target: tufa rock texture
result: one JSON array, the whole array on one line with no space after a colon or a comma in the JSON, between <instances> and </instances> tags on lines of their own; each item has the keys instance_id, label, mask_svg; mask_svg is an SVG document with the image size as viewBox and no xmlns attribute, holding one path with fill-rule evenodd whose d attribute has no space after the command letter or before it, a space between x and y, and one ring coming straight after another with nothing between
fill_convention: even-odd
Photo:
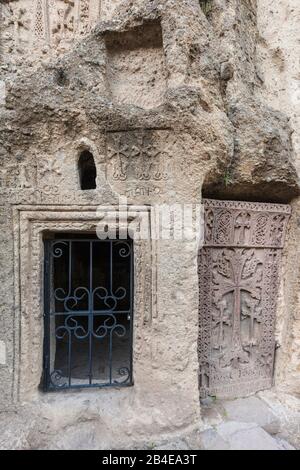
<instances>
[{"instance_id":1,"label":"tufa rock texture","mask_svg":"<svg viewBox=\"0 0 300 470\"><path fill-rule=\"evenodd\" d=\"M197 242L171 241L137 245L138 259L134 261L137 278L134 330L134 366L135 384L132 388L45 395L39 391L43 360L43 233L57 231L94 231L97 221L96 212L99 205L118 204L120 196L126 196L128 204L201 203L201 196L264 202L292 203L293 210L282 269L276 337L281 346L276 361L275 386L299 396L299 265L299 166L296 103L291 104L292 91L285 90L284 98L277 92L293 68L293 86L299 85L293 49L293 33L286 40L284 32L299 19L299 5L291 1L280 0L273 15L279 25L284 16L284 29L280 32L269 18L272 2L267 0L215 0L205 14L197 0L75 1L11 1L1 2L0 195L1 250L0 383L0 404L5 431L1 438L1 448L109 448L126 446L190 432L201 423L198 387L198 301ZM96 189L82 192L78 172L78 158L85 149L93 154L97 170ZM150 167L139 156L132 166L124 166L130 157L119 157L127 148L147 149ZM276 69L276 87L271 81ZM247 426L250 439L254 431Z\"/></svg>"}]
</instances>

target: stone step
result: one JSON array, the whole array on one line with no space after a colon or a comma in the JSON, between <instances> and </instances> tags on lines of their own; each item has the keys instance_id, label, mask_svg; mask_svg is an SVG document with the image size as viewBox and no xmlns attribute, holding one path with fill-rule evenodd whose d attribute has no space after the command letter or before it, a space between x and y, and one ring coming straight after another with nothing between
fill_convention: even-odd
<instances>
[{"instance_id":1,"label":"stone step","mask_svg":"<svg viewBox=\"0 0 300 470\"><path fill-rule=\"evenodd\" d=\"M202 448L206 450L294 450L294 448L284 441L273 437L262 428L255 423L244 423L233 421L228 421L219 425L214 428L208 429L201 433L201 440Z\"/></svg>"},{"instance_id":2,"label":"stone step","mask_svg":"<svg viewBox=\"0 0 300 470\"><path fill-rule=\"evenodd\" d=\"M255 423L266 431L271 434L277 434L280 430L280 421L269 406L264 402L255 396L227 401L221 401L221 405L225 411L226 420L247 423Z\"/></svg>"}]
</instances>

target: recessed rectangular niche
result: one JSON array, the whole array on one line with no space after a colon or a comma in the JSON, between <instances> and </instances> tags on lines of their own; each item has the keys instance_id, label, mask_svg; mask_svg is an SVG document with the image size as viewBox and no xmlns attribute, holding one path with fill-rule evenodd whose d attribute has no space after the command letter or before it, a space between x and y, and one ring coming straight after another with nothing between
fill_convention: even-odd
<instances>
[{"instance_id":1,"label":"recessed rectangular niche","mask_svg":"<svg viewBox=\"0 0 300 470\"><path fill-rule=\"evenodd\" d=\"M126 32L118 33L108 33L106 37L106 44L108 56L107 69L107 74L110 88L113 100L120 104L132 104L146 109L150 109L158 106L163 103L166 89L166 72L161 25L158 23L150 23Z\"/></svg>"}]
</instances>

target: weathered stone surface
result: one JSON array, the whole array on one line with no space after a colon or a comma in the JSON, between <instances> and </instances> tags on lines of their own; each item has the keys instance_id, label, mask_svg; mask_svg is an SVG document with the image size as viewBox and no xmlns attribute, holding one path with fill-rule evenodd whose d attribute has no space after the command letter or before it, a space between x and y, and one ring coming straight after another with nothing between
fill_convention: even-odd
<instances>
[{"instance_id":1,"label":"weathered stone surface","mask_svg":"<svg viewBox=\"0 0 300 470\"><path fill-rule=\"evenodd\" d=\"M223 420L225 416L225 411L222 407L218 405L219 406L205 407L201 407L201 417L205 426L209 426L207 427L214 426L220 424Z\"/></svg>"},{"instance_id":2,"label":"weathered stone surface","mask_svg":"<svg viewBox=\"0 0 300 470\"><path fill-rule=\"evenodd\" d=\"M289 443L282 439L273 437L255 423L245 423L230 421L218 425L214 428L211 428L201 433L201 448L205 450L296 450Z\"/></svg>"},{"instance_id":3,"label":"weathered stone surface","mask_svg":"<svg viewBox=\"0 0 300 470\"><path fill-rule=\"evenodd\" d=\"M278 397L275 392L266 391L260 393L255 396L242 399L237 399L229 401L216 400L207 407L202 410L201 414L206 431L201 433L201 441L204 448L214 448L214 442L216 442L216 446L221 446L226 444L226 448L230 448L235 443L232 437L237 432L240 436L241 441L238 445L247 446L247 433L245 433L245 442L243 443L243 431L251 430L250 436L253 441L251 445L260 447L260 438L262 435L261 431L265 431L264 437L268 436L274 440L267 439L267 441L263 440L264 445L271 445L280 449L291 450L299 447L299 419L297 409L288 407L286 397L285 404L279 401ZM256 443L256 436L258 440Z\"/></svg>"},{"instance_id":4,"label":"weathered stone surface","mask_svg":"<svg viewBox=\"0 0 300 470\"><path fill-rule=\"evenodd\" d=\"M103 390L45 398L39 391L43 360L42 286L43 270L42 233L49 231L95 230L95 214L99 204L118 204L119 195L128 197L128 204L152 206L170 202L200 203L201 195L273 202L293 202L293 211L282 270L276 338L281 345L276 354L275 381L282 389L299 395L299 281L300 277L299 208L298 106L296 88L298 81L297 21L300 17L298 0L259 1L217 0L205 16L197 0L172 0L102 1L102 14L93 0L93 12L87 14L88 7L76 10L83 2L51 1L50 17L45 19L45 9L31 15L33 0L6 1L4 26L1 30L0 103L0 219L1 227L0 408L5 411L0 420L5 429L0 441L3 448L50 448L130 446L139 435L142 442L159 442L164 433L177 433L179 439L186 428L200 423L197 350L198 304L197 243L159 242L149 250L140 249L141 256L136 265L138 275L134 352L135 387L124 390ZM81 191L78 176L78 158L83 149L93 153L97 170L97 190ZM239 446L261 437L267 446L277 446L259 427L230 430L229 447L234 444L235 433L240 436ZM79 430L82 423L86 437L80 442ZM13 404L16 415L5 415ZM207 442L220 439L212 433ZM117 160L126 143L125 154Z\"/></svg>"},{"instance_id":5,"label":"weathered stone surface","mask_svg":"<svg viewBox=\"0 0 300 470\"><path fill-rule=\"evenodd\" d=\"M268 405L280 421L280 430L278 437L282 438L298 449L300 448L300 402L299 398L277 391L271 390L258 393L259 398Z\"/></svg>"},{"instance_id":6,"label":"weathered stone surface","mask_svg":"<svg viewBox=\"0 0 300 470\"><path fill-rule=\"evenodd\" d=\"M27 437L26 439L30 426L29 422L26 424L21 415L21 412L19 416L15 413L0 413L1 426L0 445L0 449L14 449L19 450L30 447Z\"/></svg>"},{"instance_id":7,"label":"weathered stone surface","mask_svg":"<svg viewBox=\"0 0 300 470\"><path fill-rule=\"evenodd\" d=\"M229 450L283 450L283 445L268 434L268 433L254 423L241 423L230 421L220 425L215 429L222 439L229 444Z\"/></svg>"},{"instance_id":8,"label":"weathered stone surface","mask_svg":"<svg viewBox=\"0 0 300 470\"><path fill-rule=\"evenodd\" d=\"M178 439L178 440L171 441L154 447L154 450L162 450L160 451L167 450L189 450L189 448L187 444L182 440Z\"/></svg>"},{"instance_id":9,"label":"weathered stone surface","mask_svg":"<svg viewBox=\"0 0 300 470\"><path fill-rule=\"evenodd\" d=\"M294 152L295 165L299 176L300 160L300 129L299 84L299 64L298 59L300 52L298 25L300 20L300 8L298 0L277 0L275 8L272 0L258 0L258 28L261 38L258 45L257 56L257 65L263 75L264 83L260 93L264 100L274 108L279 110L287 116L292 130L291 136ZM300 383L299 333L300 329L299 314L299 258L299 245L298 241L299 233L299 199L294 202L294 221L291 227L290 243L287 249L287 259L284 277L285 281L282 286L282 298L281 307L278 312L278 340L281 346L277 353L277 368L275 377L277 387L284 393L290 392L299 397Z\"/></svg>"},{"instance_id":10,"label":"weathered stone surface","mask_svg":"<svg viewBox=\"0 0 300 470\"><path fill-rule=\"evenodd\" d=\"M294 447L285 440L280 438L276 437L276 441L277 441L282 450L297 450Z\"/></svg>"},{"instance_id":11,"label":"weathered stone surface","mask_svg":"<svg viewBox=\"0 0 300 470\"><path fill-rule=\"evenodd\" d=\"M201 438L202 448L205 450L229 450L230 447L229 443L225 441L215 429L207 429L207 430L201 433Z\"/></svg>"},{"instance_id":12,"label":"weathered stone surface","mask_svg":"<svg viewBox=\"0 0 300 470\"><path fill-rule=\"evenodd\" d=\"M256 397L250 397L242 399L238 399L230 401L225 401L221 403L225 410L227 419L233 421L248 423L255 423L271 434L277 434L280 429L280 422L277 416L272 411L263 401Z\"/></svg>"}]
</instances>

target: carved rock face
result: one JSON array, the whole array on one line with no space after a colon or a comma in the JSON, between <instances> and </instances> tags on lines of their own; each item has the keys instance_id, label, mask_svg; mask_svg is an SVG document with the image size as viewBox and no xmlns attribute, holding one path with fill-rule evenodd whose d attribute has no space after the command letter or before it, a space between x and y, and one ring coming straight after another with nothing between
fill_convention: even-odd
<instances>
[{"instance_id":1,"label":"carved rock face","mask_svg":"<svg viewBox=\"0 0 300 470\"><path fill-rule=\"evenodd\" d=\"M289 206L258 203L241 203L233 201L213 201L205 200L205 233L204 246L199 255L199 287L200 293L199 302L200 314L199 318L200 332L198 345L200 368L200 393L203 398L209 395L225 398L233 398L247 395L272 386L275 343L276 302L279 278L280 260L280 253L283 247L285 231L290 211Z\"/></svg>"},{"instance_id":2,"label":"carved rock face","mask_svg":"<svg viewBox=\"0 0 300 470\"><path fill-rule=\"evenodd\" d=\"M2 37L2 50L5 60L10 62L19 58L31 64L39 60L40 55L49 56L55 55L57 49L64 51L68 48L74 39L88 33L100 18L101 10L101 0L12 0L6 2L2 5L1 10L3 20Z\"/></svg>"},{"instance_id":3,"label":"carved rock face","mask_svg":"<svg viewBox=\"0 0 300 470\"><path fill-rule=\"evenodd\" d=\"M0 279L3 290L3 314L0 319L1 360L0 405L24 399L37 399L36 414L32 422L37 434L34 446L45 445L42 416L48 418L47 398L44 409L37 391L42 372L43 354L42 297L43 233L55 231L94 231L98 206L119 204L119 196L126 196L128 205L150 208L163 203L201 203L201 193L218 198L289 203L298 193L298 177L294 168L289 126L284 115L268 106L256 67L257 30L255 2L218 0L206 17L196 0L148 0L103 2L93 2L53 0L34 2L34 9L28 7L30 0L4 2L5 27L2 31L0 79L5 83L5 98L0 97L0 214L2 243ZM127 392L123 401L118 394L97 396L96 407L102 407L104 428L99 425L99 434L112 436L105 428L107 422L123 436L143 434L152 439L152 435L199 423L198 361L197 352L199 310L197 260L198 245L165 241L140 245L135 250L135 326L134 373L137 386ZM205 385L205 391L220 389L221 376L229 386L253 375L255 383L269 384L273 361L274 336L267 338L267 328L272 331L276 308L270 297L274 294L287 214L281 211L257 210L247 206L211 208L207 213L206 234L207 245L203 251L205 275L213 275L202 284L215 292L208 300L207 308L214 327L209 326L201 342L214 364L205 360L201 375L214 381ZM84 151L92 154L96 169L92 189L82 191L78 161ZM49 423L53 440L58 425L65 428L65 402L60 398L51 405L51 413L62 420ZM289 304L289 317L294 311L294 292L281 294L282 303ZM85 414L80 396L80 411L68 420L70 427ZM294 253L298 250L297 221L293 218ZM296 268L290 268L291 290L297 285ZM148 420L155 406L160 418ZM227 295L222 290L225 284L231 288ZM71 409L76 400L70 396ZM260 333L264 339L261 345L258 340Z\"/></svg>"}]
</instances>

